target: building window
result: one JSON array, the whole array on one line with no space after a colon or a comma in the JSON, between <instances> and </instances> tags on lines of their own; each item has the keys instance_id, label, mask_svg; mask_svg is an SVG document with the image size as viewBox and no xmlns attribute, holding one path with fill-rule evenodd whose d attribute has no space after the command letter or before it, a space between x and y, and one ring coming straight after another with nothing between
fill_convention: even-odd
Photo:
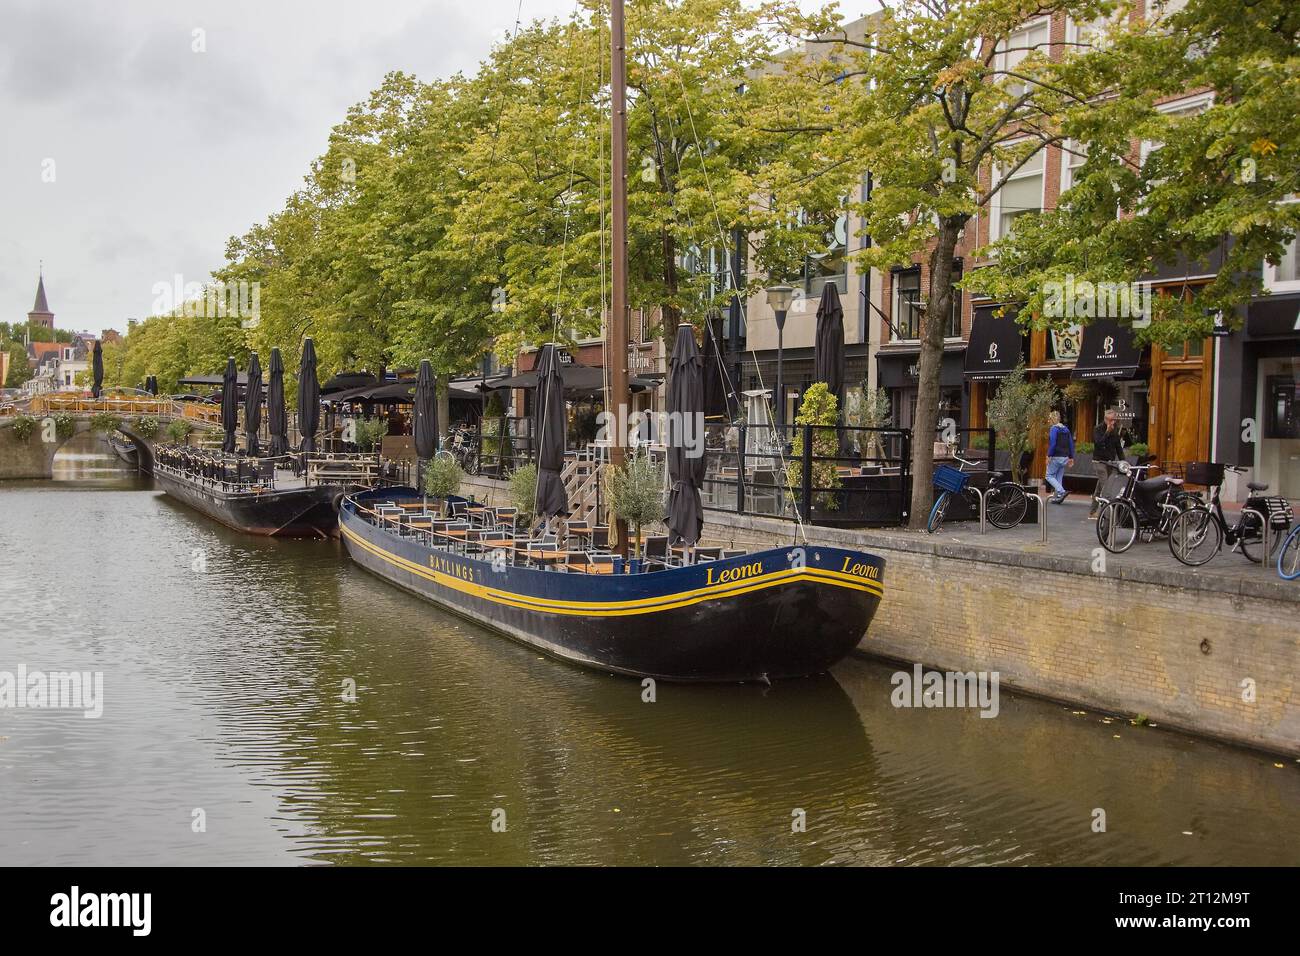
<instances>
[{"instance_id":1,"label":"building window","mask_svg":"<svg viewBox=\"0 0 1300 956\"><path fill-rule=\"evenodd\" d=\"M1005 40L999 42L996 54L996 68L1007 81L1006 90L1011 97L1018 98L1026 92L1027 86L1025 82L1013 77L1005 77L1006 73L1015 73L1023 60L1032 53L1036 52L1045 54L1050 40L1050 21L1045 17L1023 27L1009 34Z\"/></svg>"},{"instance_id":2,"label":"building window","mask_svg":"<svg viewBox=\"0 0 1300 956\"><path fill-rule=\"evenodd\" d=\"M912 340L920 338L920 326L921 274L920 267L893 273L894 299L893 308L894 326L892 333L894 340Z\"/></svg>"},{"instance_id":3,"label":"building window","mask_svg":"<svg viewBox=\"0 0 1300 956\"><path fill-rule=\"evenodd\" d=\"M1015 218L1024 214L1041 212L1043 205L1044 179L1044 150L1040 149L1015 171L1004 177L1000 169L994 171L1002 186L993 194L990 203L990 242L1011 235Z\"/></svg>"},{"instance_id":4,"label":"building window","mask_svg":"<svg viewBox=\"0 0 1300 956\"><path fill-rule=\"evenodd\" d=\"M1087 144L1077 142L1073 140L1067 140L1062 149L1061 190L1062 195L1074 185L1079 171L1087 161Z\"/></svg>"}]
</instances>

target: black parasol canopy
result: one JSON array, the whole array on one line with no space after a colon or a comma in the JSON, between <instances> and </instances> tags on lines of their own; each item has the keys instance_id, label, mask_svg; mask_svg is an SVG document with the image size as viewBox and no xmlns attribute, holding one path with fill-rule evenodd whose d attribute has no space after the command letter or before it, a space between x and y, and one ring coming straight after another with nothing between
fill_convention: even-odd
<instances>
[{"instance_id":1,"label":"black parasol canopy","mask_svg":"<svg viewBox=\"0 0 1300 956\"><path fill-rule=\"evenodd\" d=\"M843 311L837 288L833 283L828 282L823 288L817 312L814 365L814 381L825 382L829 392L837 397L839 411L843 411L844 396L845 362Z\"/></svg>"},{"instance_id":2,"label":"black parasol canopy","mask_svg":"<svg viewBox=\"0 0 1300 956\"><path fill-rule=\"evenodd\" d=\"M316 451L315 436L319 426L320 408L320 388L316 373L317 361L313 341L309 336L304 341L298 377L298 420L299 430L302 437L300 451L306 453Z\"/></svg>"},{"instance_id":3,"label":"black parasol canopy","mask_svg":"<svg viewBox=\"0 0 1300 956\"><path fill-rule=\"evenodd\" d=\"M666 520L671 544L697 545L703 526L703 508L700 492L705 470L703 423L703 362L690 324L679 325L669 365L667 408L669 415L668 466L671 485Z\"/></svg>"},{"instance_id":4,"label":"black parasol canopy","mask_svg":"<svg viewBox=\"0 0 1300 956\"><path fill-rule=\"evenodd\" d=\"M287 411L285 402L283 376L284 370L282 357L279 348L272 348L269 369L269 380L267 394L267 410L270 439L269 455L273 457L285 456L288 452L288 430Z\"/></svg>"},{"instance_id":5,"label":"black parasol canopy","mask_svg":"<svg viewBox=\"0 0 1300 956\"><path fill-rule=\"evenodd\" d=\"M436 382L430 362L426 359L421 361L415 388L413 415L414 419L414 442L417 458L422 462L427 461L433 457L437 450L438 426Z\"/></svg>"},{"instance_id":6,"label":"black parasol canopy","mask_svg":"<svg viewBox=\"0 0 1300 956\"><path fill-rule=\"evenodd\" d=\"M221 404L221 417L224 434L222 449L223 453L232 454L236 451L237 409L237 399L238 375L234 357L230 356L223 377Z\"/></svg>"},{"instance_id":7,"label":"black parasol canopy","mask_svg":"<svg viewBox=\"0 0 1300 956\"><path fill-rule=\"evenodd\" d=\"M537 363L538 389L534 406L534 432L537 444L537 470L536 511L538 516L548 517L567 511L567 497L560 475L563 468L566 437L566 425L564 387L556 346L549 344L542 347Z\"/></svg>"},{"instance_id":8,"label":"black parasol canopy","mask_svg":"<svg viewBox=\"0 0 1300 956\"><path fill-rule=\"evenodd\" d=\"M245 392L244 408L245 414L245 430L248 456L260 457L260 446L258 435L261 423L261 409L263 393L262 375L259 358L257 352L252 352L249 361L247 386Z\"/></svg>"},{"instance_id":9,"label":"black parasol canopy","mask_svg":"<svg viewBox=\"0 0 1300 956\"><path fill-rule=\"evenodd\" d=\"M97 399L101 396L104 376L104 368L102 346L100 341L96 339L93 350L93 373L92 396Z\"/></svg>"}]
</instances>

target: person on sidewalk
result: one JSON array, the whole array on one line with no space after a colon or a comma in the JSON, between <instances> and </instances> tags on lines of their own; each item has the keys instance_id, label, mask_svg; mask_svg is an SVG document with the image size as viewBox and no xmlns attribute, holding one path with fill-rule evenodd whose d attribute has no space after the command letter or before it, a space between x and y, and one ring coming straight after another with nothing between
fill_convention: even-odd
<instances>
[{"instance_id":1,"label":"person on sidewalk","mask_svg":"<svg viewBox=\"0 0 1300 956\"><path fill-rule=\"evenodd\" d=\"M1068 495L1062 481L1066 467L1073 464L1074 456L1074 441L1069 429L1061 421L1060 412L1052 411L1050 417L1051 425L1048 438L1046 481L1055 490L1055 494L1048 500L1055 504L1062 504Z\"/></svg>"},{"instance_id":2,"label":"person on sidewalk","mask_svg":"<svg viewBox=\"0 0 1300 956\"><path fill-rule=\"evenodd\" d=\"M1089 515L1090 519L1096 519L1100 506L1100 498L1107 482L1124 457L1123 438L1117 422L1117 413L1113 408L1105 411L1103 423L1095 429L1093 439L1093 468L1097 481L1092 500Z\"/></svg>"}]
</instances>

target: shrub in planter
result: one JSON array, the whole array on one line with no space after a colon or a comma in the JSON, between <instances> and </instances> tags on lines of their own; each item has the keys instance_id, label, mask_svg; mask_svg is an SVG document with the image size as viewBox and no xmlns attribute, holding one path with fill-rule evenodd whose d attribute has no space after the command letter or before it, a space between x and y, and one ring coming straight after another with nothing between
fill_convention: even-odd
<instances>
[{"instance_id":1,"label":"shrub in planter","mask_svg":"<svg viewBox=\"0 0 1300 956\"><path fill-rule=\"evenodd\" d=\"M55 431L58 438L63 439L71 437L75 429L75 419L69 414L65 413L61 413L54 416Z\"/></svg>"},{"instance_id":2,"label":"shrub in planter","mask_svg":"<svg viewBox=\"0 0 1300 956\"><path fill-rule=\"evenodd\" d=\"M26 442L35 430L37 424L37 420L31 416L19 415L13 419L13 431L14 435L19 441Z\"/></svg>"},{"instance_id":3,"label":"shrub in planter","mask_svg":"<svg viewBox=\"0 0 1300 956\"><path fill-rule=\"evenodd\" d=\"M835 458L838 454L839 442L837 431L832 427L813 428L813 441L812 484L815 489L838 489L842 484L837 471ZM814 382L804 394L794 425L835 426L838 418L838 398L829 392L826 383ZM790 460L787 464L787 485L793 497L796 488L802 488L804 430L796 429ZM814 497L815 506L824 510L838 510L838 500L834 491L820 491ZM817 456L823 456L832 460L817 460Z\"/></svg>"},{"instance_id":4,"label":"shrub in planter","mask_svg":"<svg viewBox=\"0 0 1300 956\"><path fill-rule=\"evenodd\" d=\"M387 433L388 424L385 419L376 417L368 419L359 419L354 422L354 442L359 450L364 452L373 451Z\"/></svg>"},{"instance_id":5,"label":"shrub in planter","mask_svg":"<svg viewBox=\"0 0 1300 956\"><path fill-rule=\"evenodd\" d=\"M157 418L150 416L142 416L136 419L135 426L135 430L143 437L147 439L153 439L158 433L160 428L160 424Z\"/></svg>"},{"instance_id":6,"label":"shrub in planter","mask_svg":"<svg viewBox=\"0 0 1300 956\"><path fill-rule=\"evenodd\" d=\"M177 419L169 423L166 429L166 434L169 440L174 443L181 444L185 443L193 430L193 425L188 421Z\"/></svg>"},{"instance_id":7,"label":"shrub in planter","mask_svg":"<svg viewBox=\"0 0 1300 956\"><path fill-rule=\"evenodd\" d=\"M517 469L509 478L509 496L512 506L518 510L519 524L526 526L531 522L535 505L538 476L537 467L531 463Z\"/></svg>"}]
</instances>

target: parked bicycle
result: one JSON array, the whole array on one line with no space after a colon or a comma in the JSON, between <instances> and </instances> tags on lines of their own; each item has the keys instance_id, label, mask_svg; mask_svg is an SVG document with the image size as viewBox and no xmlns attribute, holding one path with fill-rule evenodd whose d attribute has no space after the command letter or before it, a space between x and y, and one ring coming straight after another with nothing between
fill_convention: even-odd
<instances>
[{"instance_id":1,"label":"parked bicycle","mask_svg":"<svg viewBox=\"0 0 1300 956\"><path fill-rule=\"evenodd\" d=\"M1184 479L1165 475L1146 478L1151 463L1135 465L1121 460L1117 470L1128 479L1117 497L1100 499L1103 503L1098 515L1096 528L1099 542L1109 552L1118 554L1127 551L1139 537L1149 541L1158 536L1168 535L1175 519L1184 512L1201 504L1200 496L1183 490Z\"/></svg>"},{"instance_id":2,"label":"parked bicycle","mask_svg":"<svg viewBox=\"0 0 1300 956\"><path fill-rule=\"evenodd\" d=\"M1284 580L1294 580L1300 577L1300 524L1292 529L1279 550L1277 566L1279 574Z\"/></svg>"},{"instance_id":3,"label":"parked bicycle","mask_svg":"<svg viewBox=\"0 0 1300 956\"><path fill-rule=\"evenodd\" d=\"M927 524L928 533L936 533L940 528L954 495L962 495L974 513L979 514L980 490L984 492L987 520L999 529L1009 529L1018 525L1024 518L1028 507L1028 499L1023 487L1011 481L1006 472L988 471L966 472L966 467L976 468L977 463L954 455L960 466L956 468L942 464L936 470L935 485L942 490L932 507Z\"/></svg>"},{"instance_id":4,"label":"parked bicycle","mask_svg":"<svg viewBox=\"0 0 1300 956\"><path fill-rule=\"evenodd\" d=\"M1250 562L1259 563L1268 558L1290 529L1293 517L1289 503L1285 498L1262 496L1269 487L1267 483L1247 482L1249 495L1236 521L1230 525L1226 520L1220 498L1221 487L1226 469L1242 474L1245 468L1214 463L1194 462L1187 466L1187 480L1211 488L1209 503L1180 514L1171 527L1169 543L1174 557L1188 566L1200 566L1212 559L1226 543L1231 550L1240 551ZM1269 555L1265 554L1265 526L1270 532Z\"/></svg>"},{"instance_id":5,"label":"parked bicycle","mask_svg":"<svg viewBox=\"0 0 1300 956\"><path fill-rule=\"evenodd\" d=\"M466 429L461 427L453 427L448 436L447 448L461 468L469 475L477 475L479 468L479 459L474 435Z\"/></svg>"}]
</instances>

